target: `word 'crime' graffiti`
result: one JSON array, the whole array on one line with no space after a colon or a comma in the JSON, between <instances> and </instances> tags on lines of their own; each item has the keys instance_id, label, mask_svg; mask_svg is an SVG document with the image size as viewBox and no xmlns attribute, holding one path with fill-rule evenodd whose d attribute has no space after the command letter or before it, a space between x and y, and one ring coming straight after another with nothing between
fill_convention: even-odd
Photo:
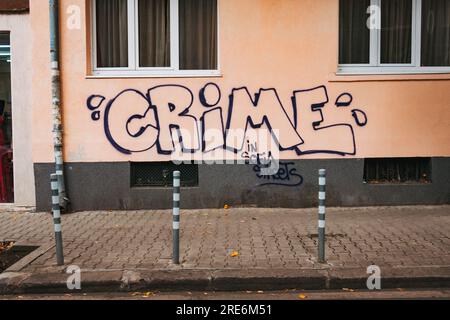
<instances>
[{"instance_id":1,"label":"word 'crime' graffiti","mask_svg":"<svg viewBox=\"0 0 450 320\"><path fill-rule=\"evenodd\" d=\"M196 95L186 86L169 84L152 87L145 93L135 89L125 89L110 100L98 93L87 98L87 107L91 113L91 119L97 122L103 120L104 132L111 145L120 152L127 155L144 152L154 148L162 155L174 154L176 145L180 145L183 153L208 153L214 150L221 149L241 154L247 143L247 133L250 128L259 129L263 127L268 130L280 151L293 150L299 155L322 153L344 156L356 154L355 132L352 123L339 123L324 125L325 120L323 111L330 101L326 86L321 86L310 89L293 91L290 106L284 106L275 88L260 89L255 93L251 93L247 87L233 88L229 94L227 99L223 97L221 88L215 83L207 83ZM342 93L334 102L335 108L347 108L351 106L354 97L349 93ZM359 109L351 109L351 114L357 126L362 127L367 126L368 118L365 112ZM313 130L304 130L311 126Z\"/></svg>"}]
</instances>

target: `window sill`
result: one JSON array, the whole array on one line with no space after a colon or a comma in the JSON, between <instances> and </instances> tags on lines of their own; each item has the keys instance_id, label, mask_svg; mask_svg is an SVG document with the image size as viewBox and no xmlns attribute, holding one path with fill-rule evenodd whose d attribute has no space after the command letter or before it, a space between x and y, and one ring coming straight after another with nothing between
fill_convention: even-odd
<instances>
[{"instance_id":1,"label":"window sill","mask_svg":"<svg viewBox=\"0 0 450 320\"><path fill-rule=\"evenodd\" d=\"M337 72L329 75L328 80L330 82L365 82L388 81L427 81L446 80L450 80L450 73L387 73L365 73L343 72Z\"/></svg>"},{"instance_id":2,"label":"window sill","mask_svg":"<svg viewBox=\"0 0 450 320\"><path fill-rule=\"evenodd\" d=\"M174 72L160 73L138 72L95 72L92 74L86 76L86 79L122 79L145 78L219 78L224 77L220 71L203 71L199 72L191 71L189 72Z\"/></svg>"},{"instance_id":3,"label":"window sill","mask_svg":"<svg viewBox=\"0 0 450 320\"><path fill-rule=\"evenodd\" d=\"M329 79L330 82L347 82L370 81L404 81L427 80L450 80L450 67L425 67L403 66L386 66L386 65L377 67L357 65L339 65L336 73L330 74Z\"/></svg>"},{"instance_id":4,"label":"window sill","mask_svg":"<svg viewBox=\"0 0 450 320\"><path fill-rule=\"evenodd\" d=\"M418 182L420 181L397 182L399 181L391 182L384 181L378 182L369 182L363 181L363 184L367 186L378 186L382 187L389 186L412 186L410 187L417 186L428 186L432 185L432 182L430 181Z\"/></svg>"},{"instance_id":5,"label":"window sill","mask_svg":"<svg viewBox=\"0 0 450 320\"><path fill-rule=\"evenodd\" d=\"M168 187L162 186L132 186L129 188L133 191L161 191L172 190L173 188L173 186L166 186ZM200 187L199 185L193 186L183 186L179 187L185 190L188 189L200 189Z\"/></svg>"}]
</instances>

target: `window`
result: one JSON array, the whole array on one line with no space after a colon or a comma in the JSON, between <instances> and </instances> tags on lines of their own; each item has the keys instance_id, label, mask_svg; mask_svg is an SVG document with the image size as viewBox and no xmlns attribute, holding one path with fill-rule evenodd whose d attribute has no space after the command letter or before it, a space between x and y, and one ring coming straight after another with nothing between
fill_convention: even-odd
<instances>
[{"instance_id":1,"label":"window","mask_svg":"<svg viewBox=\"0 0 450 320\"><path fill-rule=\"evenodd\" d=\"M450 0L340 0L339 17L339 65L338 72L347 73L418 73L422 72L433 73L439 73L450 72Z\"/></svg>"},{"instance_id":2,"label":"window","mask_svg":"<svg viewBox=\"0 0 450 320\"><path fill-rule=\"evenodd\" d=\"M148 187L173 187L173 171L181 171L181 187L198 187L199 181L198 165L192 164L186 164L176 165L171 162L151 162L153 163L144 162L142 163L131 163L131 188Z\"/></svg>"},{"instance_id":3,"label":"window","mask_svg":"<svg viewBox=\"0 0 450 320\"><path fill-rule=\"evenodd\" d=\"M371 184L384 183L431 183L431 158L375 158L373 159L365 159L364 166L364 181Z\"/></svg>"},{"instance_id":4,"label":"window","mask_svg":"<svg viewBox=\"0 0 450 320\"><path fill-rule=\"evenodd\" d=\"M93 38L93 50L92 55L94 75L134 75L138 74L147 75L195 75L218 75L218 21L217 0L92 0Z\"/></svg>"}]
</instances>

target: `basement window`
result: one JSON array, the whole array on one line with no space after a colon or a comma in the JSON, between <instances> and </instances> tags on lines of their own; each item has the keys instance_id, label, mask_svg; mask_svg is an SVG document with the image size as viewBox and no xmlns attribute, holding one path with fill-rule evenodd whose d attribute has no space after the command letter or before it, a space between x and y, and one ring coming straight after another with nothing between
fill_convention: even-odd
<instances>
[{"instance_id":1,"label":"basement window","mask_svg":"<svg viewBox=\"0 0 450 320\"><path fill-rule=\"evenodd\" d=\"M371 159L365 159L364 168L364 182L373 184L390 183L396 184L407 183L431 183L431 158L375 158Z\"/></svg>"},{"instance_id":2,"label":"basement window","mask_svg":"<svg viewBox=\"0 0 450 320\"><path fill-rule=\"evenodd\" d=\"M145 162L141 163L131 163L131 188L148 187L173 187L173 171L181 171L181 187L198 187L199 183L198 165L192 164L183 164L179 165L169 162Z\"/></svg>"}]
</instances>

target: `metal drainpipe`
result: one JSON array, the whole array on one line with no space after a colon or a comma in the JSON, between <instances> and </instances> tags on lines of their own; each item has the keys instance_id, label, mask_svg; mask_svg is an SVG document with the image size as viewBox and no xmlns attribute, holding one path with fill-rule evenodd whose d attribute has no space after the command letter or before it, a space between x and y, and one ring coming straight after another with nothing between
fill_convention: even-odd
<instances>
[{"instance_id":1,"label":"metal drainpipe","mask_svg":"<svg viewBox=\"0 0 450 320\"><path fill-rule=\"evenodd\" d=\"M56 172L58 179L58 187L60 203L61 208L66 209L69 202L66 192L64 174L63 147L62 119L61 106L61 88L60 79L59 56L59 0L49 0L50 16L50 52L51 60L52 94L52 113L54 149Z\"/></svg>"}]
</instances>

